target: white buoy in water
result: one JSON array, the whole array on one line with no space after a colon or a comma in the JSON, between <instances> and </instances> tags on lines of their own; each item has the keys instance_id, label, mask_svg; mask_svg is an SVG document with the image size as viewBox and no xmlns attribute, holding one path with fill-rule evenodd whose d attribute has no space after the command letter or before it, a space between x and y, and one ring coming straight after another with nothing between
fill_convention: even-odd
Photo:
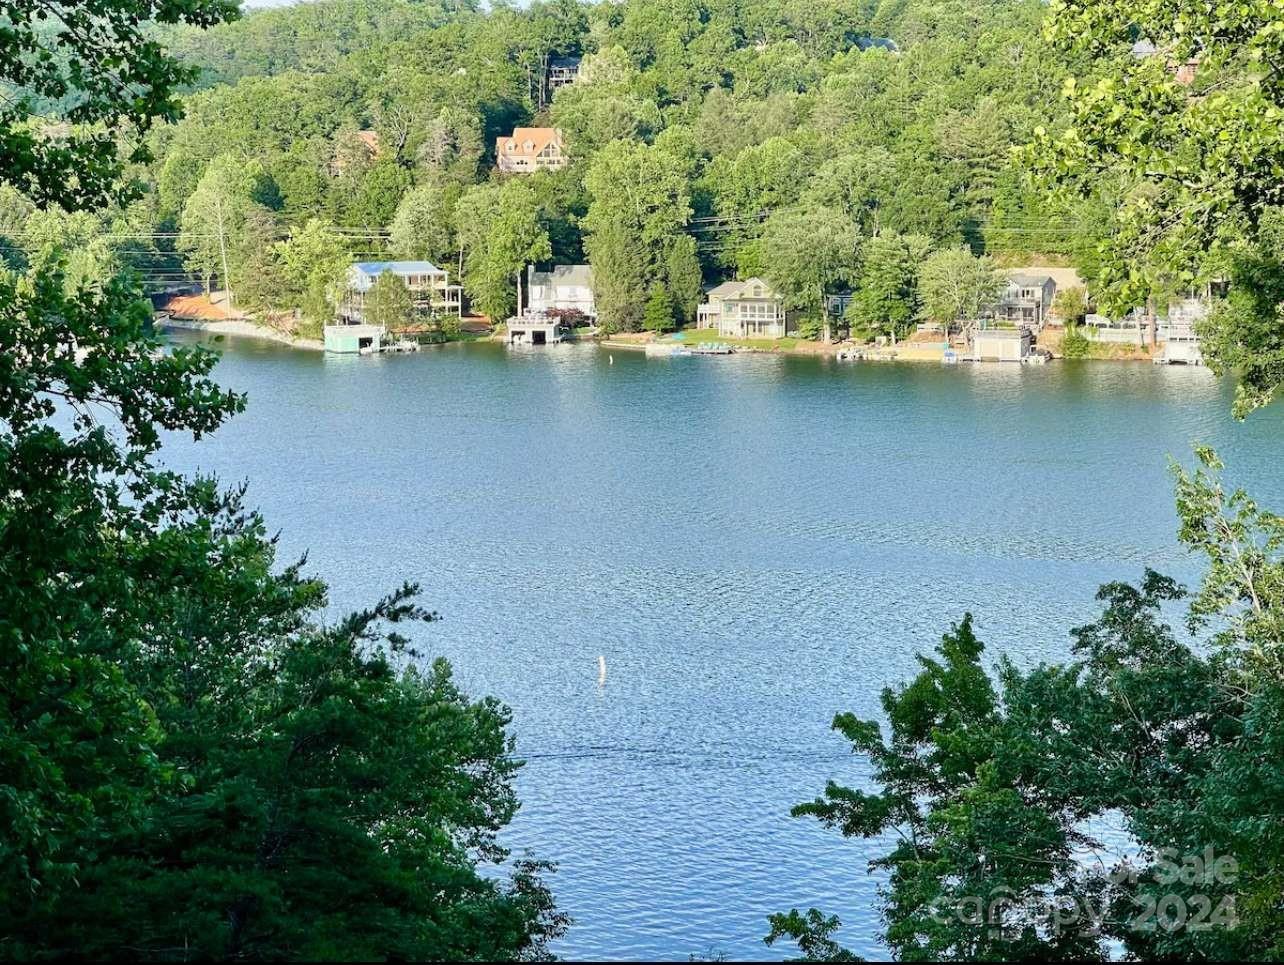
<instances>
[{"instance_id":1,"label":"white buoy in water","mask_svg":"<svg viewBox=\"0 0 1284 965\"><path fill-rule=\"evenodd\" d=\"M608 355L609 364L613 365L613 355Z\"/></svg>"},{"instance_id":2,"label":"white buoy in water","mask_svg":"<svg viewBox=\"0 0 1284 965\"><path fill-rule=\"evenodd\" d=\"M604 655L599 655L598 661L599 673L598 682L600 686L605 684L607 674L606 663Z\"/></svg>"}]
</instances>

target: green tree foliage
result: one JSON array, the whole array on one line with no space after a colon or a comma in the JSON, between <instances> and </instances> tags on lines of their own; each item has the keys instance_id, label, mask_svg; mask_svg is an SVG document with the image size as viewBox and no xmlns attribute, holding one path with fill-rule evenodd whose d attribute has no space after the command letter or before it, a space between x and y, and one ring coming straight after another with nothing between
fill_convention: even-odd
<instances>
[{"instance_id":1,"label":"green tree foliage","mask_svg":"<svg viewBox=\"0 0 1284 965\"><path fill-rule=\"evenodd\" d=\"M1066 288L1062 288L1057 291L1052 304L1052 312L1065 326L1074 326L1082 323L1088 311L1088 304L1085 291L1080 285Z\"/></svg>"},{"instance_id":2,"label":"green tree foliage","mask_svg":"<svg viewBox=\"0 0 1284 965\"><path fill-rule=\"evenodd\" d=\"M201 84L233 83L242 77L291 71L318 72L330 69L337 60L376 44L394 41L414 31L448 24L457 16L477 13L477 0L314 0L310 3L264 9L251 9L239 20L214 30L200 30L187 27L163 31L160 38L181 62L199 67Z\"/></svg>"},{"instance_id":3,"label":"green tree foliage","mask_svg":"<svg viewBox=\"0 0 1284 965\"><path fill-rule=\"evenodd\" d=\"M512 315L517 305L517 287L528 265L549 258L552 252L550 238L542 219L538 198L533 187L519 178L493 182L470 189L460 200L456 210L459 235L465 255L465 287L475 306L494 321L501 321Z\"/></svg>"},{"instance_id":4,"label":"green tree foliage","mask_svg":"<svg viewBox=\"0 0 1284 965\"><path fill-rule=\"evenodd\" d=\"M365 296L363 313L366 323L385 327L388 331L396 331L410 326L415 320L415 307L412 294L403 279L392 271L385 271L378 276Z\"/></svg>"},{"instance_id":5,"label":"green tree foliage","mask_svg":"<svg viewBox=\"0 0 1284 965\"><path fill-rule=\"evenodd\" d=\"M155 465L160 428L208 433L244 403L207 379L215 357L201 349L156 356L157 343L142 334L150 310L123 284L69 298L57 274L0 280L7 385L0 442L0 558L4 565L5 713L0 718L6 840L0 855L6 887L0 931L11 954L167 957L175 947L194 957L502 958L536 950L561 927L534 867L519 865L510 883L477 873L475 865L504 858L493 837L516 809L508 713L491 701L470 702L454 687L443 663L423 675L393 668L420 656L407 639L380 627L426 617L409 588L335 626L317 623L326 589L294 565L280 568L263 521L209 479L184 479ZM108 409L121 425L116 435L101 426ZM70 423L60 418L54 398L70 409Z\"/></svg>"},{"instance_id":6,"label":"green tree foliage","mask_svg":"<svg viewBox=\"0 0 1284 965\"><path fill-rule=\"evenodd\" d=\"M1080 359L1088 357L1091 351L1092 342L1077 324L1071 324L1066 326L1065 332L1061 344L1061 352L1066 359Z\"/></svg>"},{"instance_id":7,"label":"green tree foliage","mask_svg":"<svg viewBox=\"0 0 1284 965\"><path fill-rule=\"evenodd\" d=\"M345 166L335 179L329 194L329 208L332 219L337 225L360 231L379 230L390 224L394 217L401 200L411 185L411 174L405 167L386 155L376 157L368 156Z\"/></svg>"},{"instance_id":8,"label":"green tree foliage","mask_svg":"<svg viewBox=\"0 0 1284 965\"><path fill-rule=\"evenodd\" d=\"M1220 484L1216 456L1198 449L1201 469L1176 471L1181 541L1207 560L1206 576L1189 603L1189 624L1210 642L1182 642L1161 615L1186 593L1172 580L1148 571L1140 585L1110 584L1100 590L1100 619L1073 631L1073 660L1023 671L1003 660L993 678L986 673L970 617L954 628L912 682L882 696L890 733L885 739L880 724L840 713L833 726L874 766L873 792L829 784L822 798L794 809L850 836L874 838L895 830L898 843L874 863L890 875L883 899L884 939L900 960L1106 959L1114 942L1136 960L1275 959L1282 928L1277 886L1284 868L1275 803L1284 778L1278 748L1284 744L1284 520ZM789 937L826 958L843 953L833 939L838 923L815 910L773 917L772 937ZM1121 821L1136 847L1099 840L1100 833Z\"/></svg>"},{"instance_id":9,"label":"green tree foliage","mask_svg":"<svg viewBox=\"0 0 1284 965\"><path fill-rule=\"evenodd\" d=\"M276 231L271 212L266 203L275 197L275 188L261 162L223 154L210 163L183 207L178 247L184 254L186 265L207 280L216 275L224 289L235 290L245 278L255 256L263 252Z\"/></svg>"},{"instance_id":10,"label":"green tree foliage","mask_svg":"<svg viewBox=\"0 0 1284 965\"><path fill-rule=\"evenodd\" d=\"M516 769L507 711L492 700L471 701L454 686L445 663L428 663L404 631L431 618L406 585L369 609L332 625L323 621L327 590L297 563L281 565L263 520L214 479L177 475L156 462L163 432L209 434L245 404L208 377L217 358L204 348L164 348L150 335L151 306L131 284L112 278L70 290L54 256L27 274L0 273L0 688L0 898L0 944L9 958L274 959L539 959L564 926L534 863L485 870L508 857L495 838L517 808L512 783ZM96 2L62 15L87 29L119 32L85 42L90 50L114 52L113 42L139 41L131 19L145 6L168 17L209 15L213 5ZM200 178L192 224L219 197L254 210L253 169L237 180L230 164L216 161ZM120 74L165 83L178 69L152 45L111 58ZM7 64L43 43L19 4L0 40ZM53 183L71 156L56 155L22 184ZM118 112L165 115L166 105L141 92ZM78 84L98 76L69 64ZM13 119L0 117L0 140L8 137Z\"/></svg>"},{"instance_id":11,"label":"green tree foliage","mask_svg":"<svg viewBox=\"0 0 1284 965\"><path fill-rule=\"evenodd\" d=\"M15 186L40 204L57 203L69 208L106 203L117 198L117 184L128 163L145 163L151 156L144 142L136 140L133 149L122 153L118 133L145 133L156 119L175 120L180 114L175 92L196 74L169 56L145 34L149 22L206 27L236 17L239 5L233 0L192 0L182 3L154 0L59 4L30 0L12 0L4 5L4 57L0 59L0 81L8 91L0 108L0 181ZM36 111L48 107L73 127L49 137Z\"/></svg>"},{"instance_id":12,"label":"green tree foliage","mask_svg":"<svg viewBox=\"0 0 1284 965\"><path fill-rule=\"evenodd\" d=\"M854 331L869 333L879 332L902 338L922 315L923 302L919 287L919 274L931 248L930 240L922 236L887 233L869 240L864 247L862 263L855 290L847 311L847 317Z\"/></svg>"},{"instance_id":13,"label":"green tree foliage","mask_svg":"<svg viewBox=\"0 0 1284 965\"><path fill-rule=\"evenodd\" d=\"M723 263L736 267L741 275L763 274L767 269L767 259L753 244L761 233L761 222L773 212L793 204L806 181L805 172L813 165L805 152L785 137L776 137L745 150L733 158L725 157L716 158L705 175L714 198L715 210L728 230L724 245Z\"/></svg>"},{"instance_id":14,"label":"green tree foliage","mask_svg":"<svg viewBox=\"0 0 1284 965\"><path fill-rule=\"evenodd\" d=\"M445 190L434 184L424 184L411 189L401 200L391 223L389 246L394 257L416 260L430 259L444 261L453 247L453 206L449 203Z\"/></svg>"},{"instance_id":15,"label":"green tree foliage","mask_svg":"<svg viewBox=\"0 0 1284 965\"><path fill-rule=\"evenodd\" d=\"M1084 65L1065 85L1071 113L1064 124L1039 127L1028 157L1047 179L1066 193L1089 195L1103 182L1123 185L1111 234L1100 245L1096 270L1099 295L1109 311L1123 311L1156 294L1197 285L1225 273L1227 264L1245 260L1236 288L1267 281L1260 276L1264 220L1284 199L1280 171L1284 161L1284 85L1273 67L1284 55L1279 9L1269 0L1215 5L1187 0L1166 4L1128 4L1114 0L1056 0L1051 6L1046 30L1056 49L1081 58ZM1239 416L1272 398L1284 373L1277 360L1284 347L1284 330L1268 322L1255 326L1241 310L1233 309L1218 316L1206 355L1217 368L1230 370L1255 357L1235 409Z\"/></svg>"},{"instance_id":16,"label":"green tree foliage","mask_svg":"<svg viewBox=\"0 0 1284 965\"><path fill-rule=\"evenodd\" d=\"M1004 285L1003 277L989 257L975 255L964 246L935 252L923 262L920 274L920 288L925 318L945 324L962 321L968 325L976 321L985 307L995 302Z\"/></svg>"},{"instance_id":17,"label":"green tree foliage","mask_svg":"<svg viewBox=\"0 0 1284 965\"><path fill-rule=\"evenodd\" d=\"M694 272L695 242L684 230L692 213L689 190L681 159L660 147L619 142L612 143L595 157L586 180L591 202L584 224L586 231L585 248L593 265L599 320L609 329L636 330L641 323L649 290L656 284L682 297Z\"/></svg>"},{"instance_id":18,"label":"green tree foliage","mask_svg":"<svg viewBox=\"0 0 1284 965\"><path fill-rule=\"evenodd\" d=\"M155 35L205 70L206 87L187 99L185 120L150 132L146 144L159 160L135 170L155 187L150 222L137 229L167 237L217 158L229 154L259 163L277 197L246 224L261 232L246 246L245 269L233 283L245 307L274 305L264 284L273 270L269 241L320 216L382 257L414 255L452 264L475 231L459 198L491 174L495 141L521 123L561 127L573 161L567 170L530 178L557 263L592 262L603 282L608 327L638 328L653 283L673 294L679 319L693 316L702 283L773 272L763 243L771 217L796 206L819 218L846 217L864 241L890 231L928 236L938 246L987 244L1006 250L1091 250L1078 210L1043 204L1009 159L1009 147L1028 140L1037 124L1059 124L1067 109L1059 100L1060 81L1081 59L1051 57L1038 29L1044 7L1033 0L989 0L970 6L927 0L874 4L849 0L790 0L747 7L738 0L631 0L618 4L541 3L489 8L430 0L322 0L258 13L208 32L159 28ZM637 259L628 230L591 219L589 180L603 153L620 142L672 158L675 183L649 178L665 204L684 201L691 210L664 242ZM473 244L473 291L501 315L513 303L500 264L487 264ZM544 75L551 57L583 56L578 80L549 96ZM626 193L635 176L616 163L611 175ZM192 259L196 270L218 275L207 257ZM624 223L636 226L650 217L641 211Z\"/></svg>"},{"instance_id":19,"label":"green tree foliage","mask_svg":"<svg viewBox=\"0 0 1284 965\"><path fill-rule=\"evenodd\" d=\"M154 750L160 734L155 710L139 698L135 682L125 673L125 657L148 614L122 605L144 553L131 554L137 531L166 510L167 475L151 478L146 458L158 445L158 427L184 425L199 436L242 405L200 377L213 360L187 351L160 362L138 339L149 313L125 286L114 282L100 295L87 289L72 298L56 273L23 278L0 274L0 336L5 350L0 379L6 388L0 443L0 548L7 573L0 629L3 636L5 712L0 719L0 756L3 760L5 843L0 855L6 892L6 944L24 917L49 913L104 843L137 825L142 807L167 778ZM130 435L124 450L105 434L90 405L97 395L119 400L118 416ZM74 434L68 437L52 428L56 398L72 404ZM139 506L128 499L131 486L142 484L150 503ZM94 347L83 367L75 361L73 346ZM138 590L156 585L149 576Z\"/></svg>"},{"instance_id":20,"label":"green tree foliage","mask_svg":"<svg viewBox=\"0 0 1284 965\"><path fill-rule=\"evenodd\" d=\"M647 300L644 315L643 326L646 330L659 334L671 330L674 326L674 308L673 301L666 289L659 285L654 285Z\"/></svg>"},{"instance_id":21,"label":"green tree foliage","mask_svg":"<svg viewBox=\"0 0 1284 965\"><path fill-rule=\"evenodd\" d=\"M585 58L581 66L581 74L576 83L558 92L553 104L552 121L564 131L572 156L581 159L591 159L599 150L616 140L639 140L653 137L663 126L661 112L655 102L637 92L638 72L623 47L615 46Z\"/></svg>"},{"instance_id":22,"label":"green tree foliage","mask_svg":"<svg viewBox=\"0 0 1284 965\"><path fill-rule=\"evenodd\" d=\"M264 293L271 304L281 306L298 306L313 326L314 331L334 318L351 260L347 242L329 223L319 219L312 219L299 229L291 232L290 237L273 245L274 269L266 275L274 290Z\"/></svg>"},{"instance_id":23,"label":"green tree foliage","mask_svg":"<svg viewBox=\"0 0 1284 965\"><path fill-rule=\"evenodd\" d=\"M1201 347L1210 365L1220 373L1232 373L1239 378L1232 412L1239 418L1270 402L1284 383L1284 339L1280 334L1284 326L1284 209L1275 208L1263 214L1256 243L1236 252L1229 260L1227 296L1216 302L1212 314L1200 325Z\"/></svg>"},{"instance_id":24,"label":"green tree foliage","mask_svg":"<svg viewBox=\"0 0 1284 965\"><path fill-rule=\"evenodd\" d=\"M810 319L824 315L824 294L846 284L856 273L860 256L860 239L855 225L841 213L819 207L819 209L786 209L771 215L766 224L760 246L767 279L784 298L786 308L802 312ZM829 341L829 318L824 316L824 340Z\"/></svg>"}]
</instances>

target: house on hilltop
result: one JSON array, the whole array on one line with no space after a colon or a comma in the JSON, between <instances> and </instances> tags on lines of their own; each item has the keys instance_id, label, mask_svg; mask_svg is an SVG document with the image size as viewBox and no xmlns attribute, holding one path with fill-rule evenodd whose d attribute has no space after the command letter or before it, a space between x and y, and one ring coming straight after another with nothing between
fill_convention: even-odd
<instances>
[{"instance_id":1,"label":"house on hilltop","mask_svg":"<svg viewBox=\"0 0 1284 965\"><path fill-rule=\"evenodd\" d=\"M561 170L568 162L561 130L554 128L532 128L520 127L515 129L512 135L498 138L496 148L497 168L502 173L527 174L542 170Z\"/></svg>"},{"instance_id":2,"label":"house on hilltop","mask_svg":"<svg viewBox=\"0 0 1284 965\"><path fill-rule=\"evenodd\" d=\"M574 82L578 77L581 61L580 57L552 57L549 62L547 72L547 88L549 96L553 95L557 90Z\"/></svg>"}]
</instances>

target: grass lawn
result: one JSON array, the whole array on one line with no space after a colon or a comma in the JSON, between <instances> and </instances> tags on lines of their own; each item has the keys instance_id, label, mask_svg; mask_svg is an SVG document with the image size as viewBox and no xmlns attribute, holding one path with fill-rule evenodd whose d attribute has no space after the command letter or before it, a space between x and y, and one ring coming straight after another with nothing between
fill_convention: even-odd
<instances>
[{"instance_id":1,"label":"grass lawn","mask_svg":"<svg viewBox=\"0 0 1284 965\"><path fill-rule=\"evenodd\" d=\"M460 331L458 333L446 336L445 342L471 342L489 339L492 334L488 331Z\"/></svg>"},{"instance_id":2,"label":"grass lawn","mask_svg":"<svg viewBox=\"0 0 1284 965\"><path fill-rule=\"evenodd\" d=\"M787 337L776 339L753 339L731 338L721 336L716 329L687 328L676 334L681 334L683 343L692 346L705 342L719 342L734 346L765 351L787 351L795 348L800 340L794 337ZM670 335L665 338L674 337Z\"/></svg>"}]
</instances>

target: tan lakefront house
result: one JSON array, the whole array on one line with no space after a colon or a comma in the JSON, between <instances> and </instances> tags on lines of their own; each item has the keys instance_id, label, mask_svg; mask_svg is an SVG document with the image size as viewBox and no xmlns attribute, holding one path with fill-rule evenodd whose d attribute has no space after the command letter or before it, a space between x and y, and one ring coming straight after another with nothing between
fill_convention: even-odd
<instances>
[{"instance_id":1,"label":"tan lakefront house","mask_svg":"<svg viewBox=\"0 0 1284 965\"><path fill-rule=\"evenodd\" d=\"M697 320L700 328L716 328L721 336L731 338L783 338L786 333L786 312L783 300L767 282L760 278L753 277L742 281L730 281L722 283L708 292L706 303L699 306Z\"/></svg>"},{"instance_id":2,"label":"tan lakefront house","mask_svg":"<svg viewBox=\"0 0 1284 965\"><path fill-rule=\"evenodd\" d=\"M562 132L555 128L520 127L515 129L512 135L498 138L496 146L497 169L502 173L528 174L543 170L558 170L564 168L568 162L564 147Z\"/></svg>"}]
</instances>

